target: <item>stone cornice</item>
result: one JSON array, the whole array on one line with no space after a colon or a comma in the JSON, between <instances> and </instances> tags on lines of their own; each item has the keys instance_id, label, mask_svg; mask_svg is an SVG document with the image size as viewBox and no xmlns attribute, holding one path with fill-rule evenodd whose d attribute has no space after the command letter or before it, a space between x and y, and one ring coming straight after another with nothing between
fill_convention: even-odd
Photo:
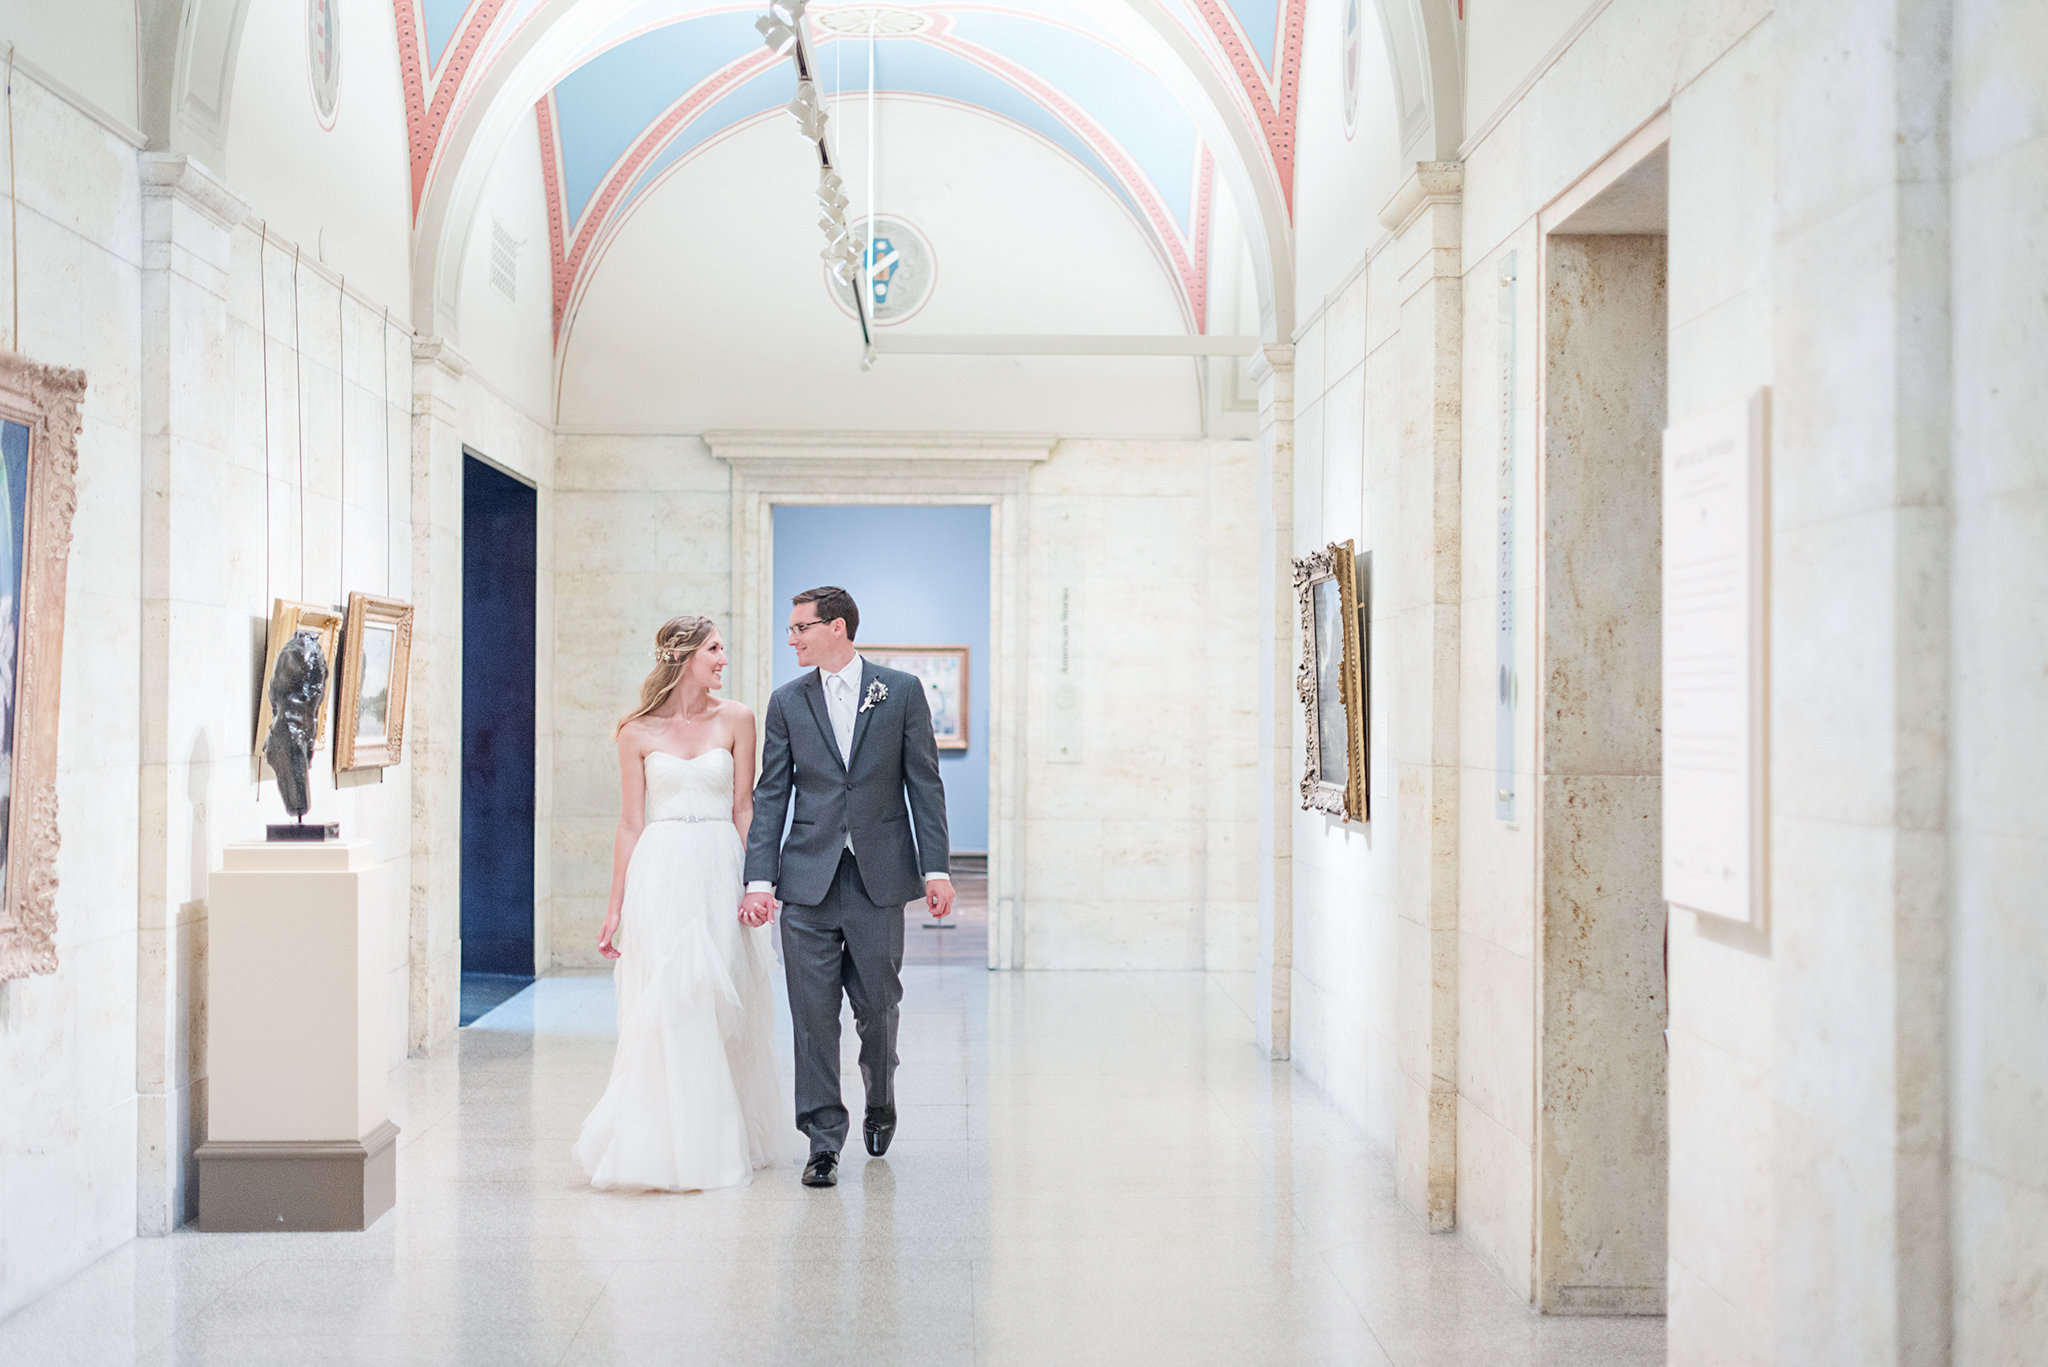
<instances>
[{"instance_id":1,"label":"stone cornice","mask_svg":"<svg viewBox=\"0 0 2048 1367\"><path fill-rule=\"evenodd\" d=\"M1019 474L1049 458L1058 438L1041 434L1011 436L961 433L863 433L779 431L714 431L701 434L712 455L743 473L800 464L817 473L868 466L881 461L918 473L942 474L949 468L1010 469Z\"/></svg>"},{"instance_id":2,"label":"stone cornice","mask_svg":"<svg viewBox=\"0 0 2048 1367\"><path fill-rule=\"evenodd\" d=\"M416 364L433 365L455 378L461 378L469 373L469 363L446 339L439 337L416 337L412 341L413 358Z\"/></svg>"},{"instance_id":3,"label":"stone cornice","mask_svg":"<svg viewBox=\"0 0 2048 1367\"><path fill-rule=\"evenodd\" d=\"M1462 193L1462 162L1415 162L1414 170L1382 207L1378 214L1378 220L1382 227L1397 235L1405 230L1424 209L1435 205L1460 203Z\"/></svg>"},{"instance_id":4,"label":"stone cornice","mask_svg":"<svg viewBox=\"0 0 2048 1367\"><path fill-rule=\"evenodd\" d=\"M1246 375L1254 384L1261 384L1282 371L1292 371L1296 350L1293 345L1281 344L1268 344L1261 347L1248 358L1246 364Z\"/></svg>"},{"instance_id":5,"label":"stone cornice","mask_svg":"<svg viewBox=\"0 0 2048 1367\"><path fill-rule=\"evenodd\" d=\"M137 158L143 195L182 199L220 228L231 230L241 225L249 215L249 206L226 187L211 171L182 153L144 152Z\"/></svg>"}]
</instances>

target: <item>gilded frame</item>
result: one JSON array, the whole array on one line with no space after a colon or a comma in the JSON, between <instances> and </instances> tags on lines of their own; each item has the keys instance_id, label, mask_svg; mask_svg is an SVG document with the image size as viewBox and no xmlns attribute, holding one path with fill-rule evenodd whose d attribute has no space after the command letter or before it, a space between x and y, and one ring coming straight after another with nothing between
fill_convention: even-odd
<instances>
[{"instance_id":1,"label":"gilded frame","mask_svg":"<svg viewBox=\"0 0 2048 1367\"><path fill-rule=\"evenodd\" d=\"M939 726L941 717L933 717L936 748L942 752L965 752L970 748L971 686L970 647L929 645L875 645L857 647L862 655L880 666L918 674L908 663L920 656L939 656L958 659L959 695L957 701L957 726L943 729Z\"/></svg>"},{"instance_id":2,"label":"gilded frame","mask_svg":"<svg viewBox=\"0 0 2048 1367\"><path fill-rule=\"evenodd\" d=\"M351 592L342 639L344 653L336 725L335 766L337 772L394 766L401 763L414 607L398 600ZM390 652L384 735L378 743L362 745L358 726L364 678L363 644L366 628L389 629L393 635Z\"/></svg>"},{"instance_id":3,"label":"gilded frame","mask_svg":"<svg viewBox=\"0 0 2048 1367\"><path fill-rule=\"evenodd\" d=\"M28 472L15 685L15 726L10 770L4 896L0 896L0 980L56 971L56 863L60 839L57 791L57 750L67 568L77 496L79 412L87 382L82 371L38 364L12 352L0 351L0 417L29 428Z\"/></svg>"},{"instance_id":4,"label":"gilded frame","mask_svg":"<svg viewBox=\"0 0 2048 1367\"><path fill-rule=\"evenodd\" d=\"M333 695L338 667L338 649L343 620L342 614L328 607L279 598L274 600L260 676L257 682L258 710L253 750L258 782L268 773L268 765L263 756L263 743L272 722L269 686L280 650L300 627L316 631L330 669L327 690L316 713L319 719L314 748L316 752L326 746L328 725L326 703Z\"/></svg>"},{"instance_id":5,"label":"gilded frame","mask_svg":"<svg viewBox=\"0 0 2048 1367\"><path fill-rule=\"evenodd\" d=\"M1304 707L1306 741L1300 792L1303 809L1363 822L1368 816L1365 743L1366 721L1362 628L1356 558L1351 540L1329 545L1293 562L1302 637L1302 657L1297 673L1297 691ZM1330 739L1341 746L1342 772L1327 753ZM1322 639L1330 631L1337 633L1334 640ZM1337 697L1329 697L1333 683Z\"/></svg>"}]
</instances>

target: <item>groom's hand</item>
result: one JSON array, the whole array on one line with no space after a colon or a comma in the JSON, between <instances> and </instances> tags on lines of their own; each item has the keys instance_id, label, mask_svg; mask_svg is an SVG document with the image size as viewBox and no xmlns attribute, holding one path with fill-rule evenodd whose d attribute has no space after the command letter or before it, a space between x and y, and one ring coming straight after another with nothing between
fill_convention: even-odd
<instances>
[{"instance_id":1,"label":"groom's hand","mask_svg":"<svg viewBox=\"0 0 2048 1367\"><path fill-rule=\"evenodd\" d=\"M756 927L767 924L771 920L779 904L772 894L763 891L745 893L739 911L739 918L743 924Z\"/></svg>"},{"instance_id":2,"label":"groom's hand","mask_svg":"<svg viewBox=\"0 0 2048 1367\"><path fill-rule=\"evenodd\" d=\"M944 918L951 913L955 895L953 885L949 880L934 879L927 882L925 899L929 914L935 920Z\"/></svg>"}]
</instances>

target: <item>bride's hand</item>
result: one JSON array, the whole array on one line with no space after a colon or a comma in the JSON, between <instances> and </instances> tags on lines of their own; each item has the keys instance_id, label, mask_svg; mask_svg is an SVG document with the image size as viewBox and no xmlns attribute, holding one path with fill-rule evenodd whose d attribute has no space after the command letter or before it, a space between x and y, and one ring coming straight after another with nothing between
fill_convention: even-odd
<instances>
[{"instance_id":1,"label":"bride's hand","mask_svg":"<svg viewBox=\"0 0 2048 1367\"><path fill-rule=\"evenodd\" d=\"M597 941L599 952L606 959L617 960L620 956L620 952L614 945L614 939L619 927L619 918L616 913L608 913L601 927Z\"/></svg>"}]
</instances>

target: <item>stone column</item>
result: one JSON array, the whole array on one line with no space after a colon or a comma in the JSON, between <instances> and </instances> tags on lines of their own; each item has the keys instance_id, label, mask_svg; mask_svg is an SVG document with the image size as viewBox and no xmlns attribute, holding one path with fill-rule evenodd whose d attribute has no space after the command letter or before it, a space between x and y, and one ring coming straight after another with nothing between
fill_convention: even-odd
<instances>
[{"instance_id":1,"label":"stone column","mask_svg":"<svg viewBox=\"0 0 2048 1367\"><path fill-rule=\"evenodd\" d=\"M408 918L408 1036L410 1051L420 1056L450 1042L459 1019L460 993L463 446L460 431L465 360L441 338L421 338L414 341L414 399L412 425L412 578L415 618L411 660L409 762L412 773L412 871Z\"/></svg>"},{"instance_id":2,"label":"stone column","mask_svg":"<svg viewBox=\"0 0 2048 1367\"><path fill-rule=\"evenodd\" d=\"M1947 966L1949 938L1951 319L1948 195L1951 7L1947 0L1876 0L1852 6L1780 8L1773 20L1779 64L1775 263L1776 333L1771 492L1770 939L1775 964L1774 1189L1775 1361L1783 1367L1840 1363L1935 1364L1952 1360ZM2039 1040L2013 1036L2005 1048L2037 1049Z\"/></svg>"},{"instance_id":3,"label":"stone column","mask_svg":"<svg viewBox=\"0 0 2048 1367\"><path fill-rule=\"evenodd\" d=\"M1295 689L1297 608L1292 576L1294 485L1294 347L1268 344L1250 358L1247 371L1260 390L1258 497L1261 517L1260 565L1266 580L1263 596L1270 614L1268 630L1261 633L1259 684L1259 860L1262 873L1258 900L1257 1036L1273 1060L1291 1057L1292 889L1292 821L1298 802L1299 763L1292 744Z\"/></svg>"},{"instance_id":4,"label":"stone column","mask_svg":"<svg viewBox=\"0 0 2048 1367\"><path fill-rule=\"evenodd\" d=\"M204 676L206 665L226 659L219 644L248 638L247 595L238 580L236 550L218 534L240 483L229 478L232 411L228 286L232 234L247 209L204 169L181 155L144 153L139 160L142 189L141 422L142 426L140 735L136 1088L138 1095L138 1234L166 1234L197 1213L193 1152L206 1135L205 969L207 867L217 840L207 812L215 765L246 754L247 742L222 716L222 698L246 698L247 680Z\"/></svg>"},{"instance_id":5,"label":"stone column","mask_svg":"<svg viewBox=\"0 0 2048 1367\"><path fill-rule=\"evenodd\" d=\"M1455 163L1421 162L1379 216L1390 232L1400 320L1398 348L1400 423L1396 461L1399 535L1379 612L1391 613L1399 679L1389 720L1399 817L1397 843L1397 1064L1402 1092L1396 1103L1396 1183L1401 1199L1425 1213L1430 1230L1449 1230L1455 1223L1457 1058L1459 793L1459 661L1462 417L1461 166Z\"/></svg>"}]
</instances>

